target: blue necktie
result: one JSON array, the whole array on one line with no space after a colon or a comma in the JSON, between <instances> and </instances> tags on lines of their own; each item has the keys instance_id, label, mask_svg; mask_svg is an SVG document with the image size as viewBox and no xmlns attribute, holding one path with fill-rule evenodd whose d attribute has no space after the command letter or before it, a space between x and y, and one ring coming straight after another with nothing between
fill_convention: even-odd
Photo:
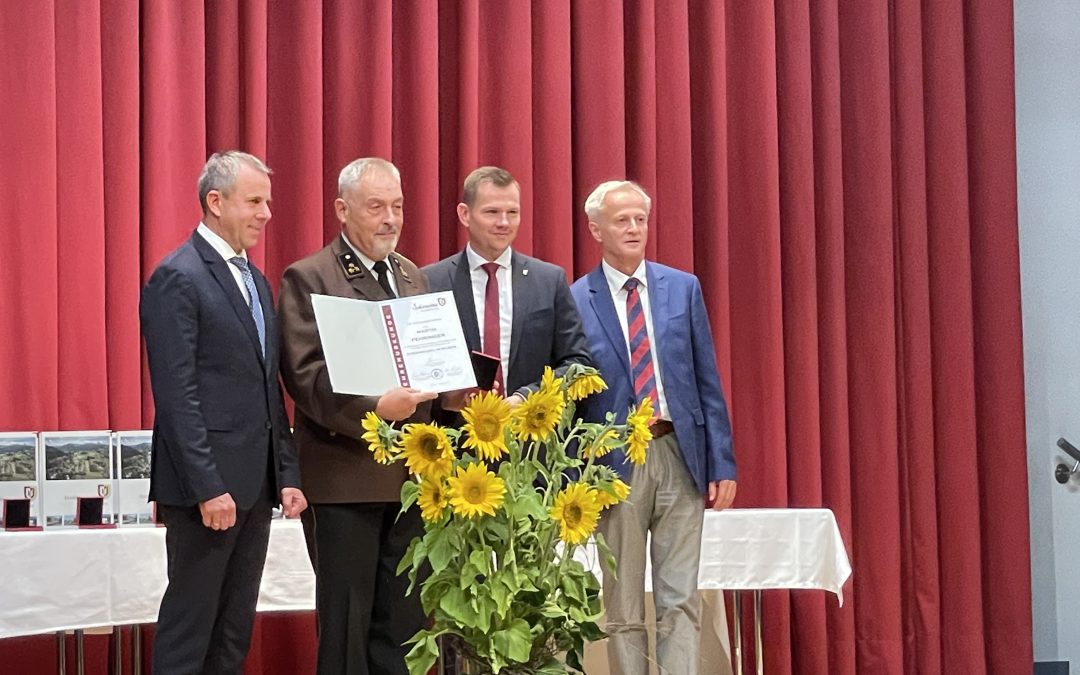
<instances>
[{"instance_id":1,"label":"blue necktie","mask_svg":"<svg viewBox=\"0 0 1080 675\"><path fill-rule=\"evenodd\" d=\"M250 308L254 322L256 326L262 355L265 359L265 321L259 297L247 259L237 255L228 261L239 269L250 300Z\"/></svg>"}]
</instances>

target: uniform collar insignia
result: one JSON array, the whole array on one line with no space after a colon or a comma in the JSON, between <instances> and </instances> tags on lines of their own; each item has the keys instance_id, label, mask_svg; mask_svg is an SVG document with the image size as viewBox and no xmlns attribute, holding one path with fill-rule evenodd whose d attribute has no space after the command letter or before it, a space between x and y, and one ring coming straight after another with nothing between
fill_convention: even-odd
<instances>
[{"instance_id":1,"label":"uniform collar insignia","mask_svg":"<svg viewBox=\"0 0 1080 675\"><path fill-rule=\"evenodd\" d=\"M350 279L357 277L362 277L364 274L364 269L355 255L351 251L347 251L338 256L338 260L347 278Z\"/></svg>"}]
</instances>

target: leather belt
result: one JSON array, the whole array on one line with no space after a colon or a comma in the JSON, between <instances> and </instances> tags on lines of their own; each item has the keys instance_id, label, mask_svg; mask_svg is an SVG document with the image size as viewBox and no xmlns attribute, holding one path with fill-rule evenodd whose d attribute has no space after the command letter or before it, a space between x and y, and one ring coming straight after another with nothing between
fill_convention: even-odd
<instances>
[{"instance_id":1,"label":"leather belt","mask_svg":"<svg viewBox=\"0 0 1080 675\"><path fill-rule=\"evenodd\" d=\"M671 421L660 419L651 424L649 428L652 434L653 439L658 439L674 432L674 427Z\"/></svg>"}]
</instances>

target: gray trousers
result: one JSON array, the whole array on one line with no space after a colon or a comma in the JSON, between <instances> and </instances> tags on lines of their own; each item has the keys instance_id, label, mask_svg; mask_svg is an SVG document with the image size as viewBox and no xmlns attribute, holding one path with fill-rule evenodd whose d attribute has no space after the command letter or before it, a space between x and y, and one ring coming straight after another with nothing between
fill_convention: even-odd
<instances>
[{"instance_id":1,"label":"gray trousers","mask_svg":"<svg viewBox=\"0 0 1080 675\"><path fill-rule=\"evenodd\" d=\"M632 469L630 499L603 512L599 528L618 561L617 581L604 569L603 596L607 622L609 663L612 675L647 675L649 671L648 638L645 621L645 577L647 536L651 532L652 581L656 615L656 660L661 674L696 675L698 668L700 637L700 599L698 591L698 576L704 508L703 498L696 488L681 456L676 436L672 433L650 443L645 464Z\"/></svg>"}]
</instances>

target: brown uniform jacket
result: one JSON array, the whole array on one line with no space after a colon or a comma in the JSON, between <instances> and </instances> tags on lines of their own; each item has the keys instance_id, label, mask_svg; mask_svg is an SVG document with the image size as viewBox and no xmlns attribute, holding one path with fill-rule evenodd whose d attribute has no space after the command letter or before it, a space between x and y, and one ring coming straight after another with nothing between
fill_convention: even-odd
<instances>
[{"instance_id":1,"label":"brown uniform jacket","mask_svg":"<svg viewBox=\"0 0 1080 675\"><path fill-rule=\"evenodd\" d=\"M359 439L363 432L361 423L366 413L375 409L379 397L335 394L332 390L310 300L311 293L381 301L388 298L374 276L339 235L325 248L291 265L284 273L280 293L278 316L282 332L282 355L280 369L286 389L296 404L294 440L297 449L305 494L311 503L399 502L401 485L407 477L403 461L386 467L375 462L366 442ZM395 252L388 256L399 297L417 295L429 291L426 277L411 261ZM409 421L427 421L430 417L430 403L423 403Z\"/></svg>"}]
</instances>

